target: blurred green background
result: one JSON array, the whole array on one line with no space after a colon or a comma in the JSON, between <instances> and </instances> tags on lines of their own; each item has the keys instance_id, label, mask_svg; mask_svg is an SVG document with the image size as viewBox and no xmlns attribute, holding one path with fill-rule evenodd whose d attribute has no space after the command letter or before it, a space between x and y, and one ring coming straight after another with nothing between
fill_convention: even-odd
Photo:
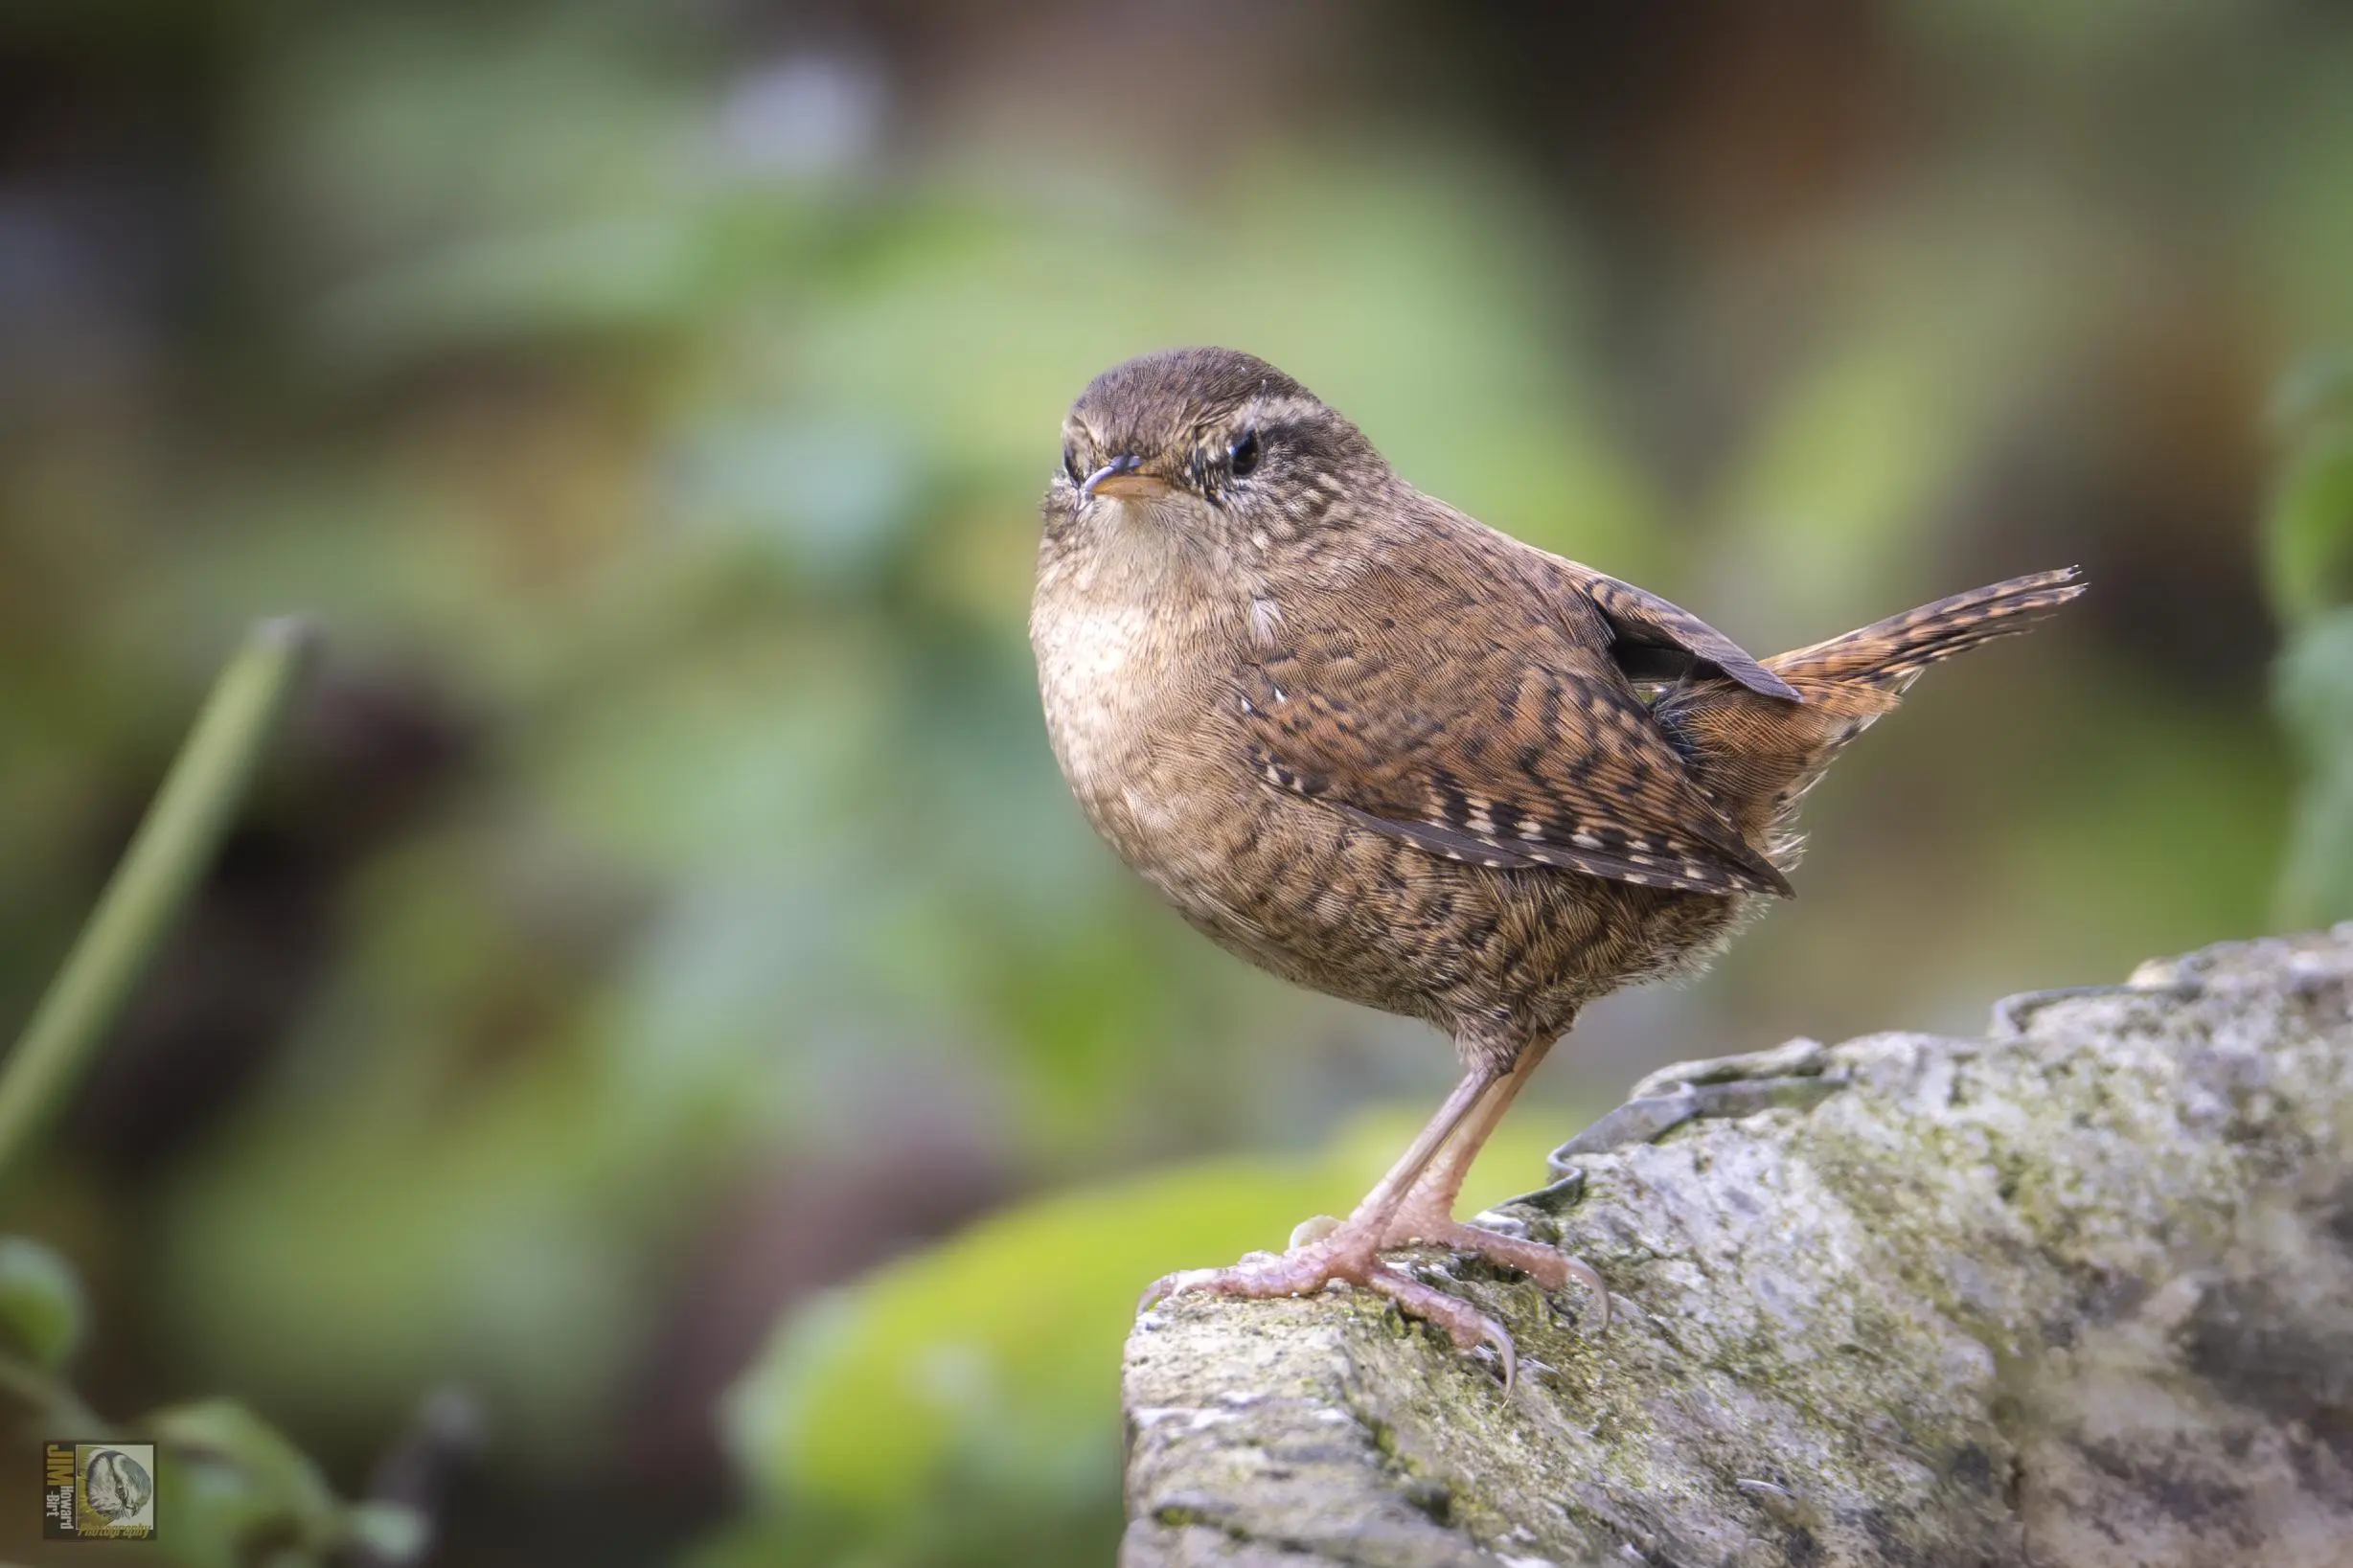
<instances>
[{"instance_id":1,"label":"blurred green background","mask_svg":"<svg viewBox=\"0 0 2353 1568\"><path fill-rule=\"evenodd\" d=\"M514 3L0 3L0 1021L31 1011L217 668L257 615L308 610L329 648L218 866L2 1223L59 1251L90 1302L72 1381L109 1419L222 1395L281 1431L347 1496L435 1387L469 1390L484 1441L441 1506L435 1563L1095 1563L1117 1535L1116 1357L1135 1290L1164 1268L1222 1261L1354 1196L1451 1077L1434 1035L1281 988L1193 938L1091 840L1046 751L1024 633L1036 515L1066 403L1096 370L1149 347L1219 341L1268 355L1356 418L1408 478L1502 528L1667 594L1764 653L2004 575L2081 561L2094 592L2058 624L1933 675L1814 796L1801 889L1702 982L1596 1007L1483 1162L1474 1196L1536 1186L1543 1149L1660 1061L1893 1026L1974 1032L2000 992L2118 978L2140 957L2353 912L2353 393L2331 350L2353 339L2353 13L2287 0L1611 5ZM247 1512L184 1509L167 1557L231 1563L286 1544L256 1460ZM30 1460L0 1552L33 1558Z\"/></svg>"}]
</instances>

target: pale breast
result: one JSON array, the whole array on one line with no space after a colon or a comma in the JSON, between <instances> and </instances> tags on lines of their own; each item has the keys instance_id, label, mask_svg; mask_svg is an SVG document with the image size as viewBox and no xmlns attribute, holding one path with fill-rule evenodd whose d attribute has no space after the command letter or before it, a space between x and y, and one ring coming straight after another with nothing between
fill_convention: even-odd
<instances>
[{"instance_id":1,"label":"pale breast","mask_svg":"<svg viewBox=\"0 0 2353 1568\"><path fill-rule=\"evenodd\" d=\"M1237 700L1233 638L1249 614L1247 602L1222 606L1188 584L1184 592L1141 577L1079 571L1042 575L1031 625L1049 736L1065 778L1090 823L1127 863L1195 919L1234 920L1230 838L1237 810L1262 805L1263 785L1246 768L1228 711Z\"/></svg>"},{"instance_id":2,"label":"pale breast","mask_svg":"<svg viewBox=\"0 0 2353 1568\"><path fill-rule=\"evenodd\" d=\"M1119 790L1123 775L1132 772L1151 744L1153 728L1166 718L1165 671L1155 667L1155 653L1169 639L1151 609L1141 605L1114 603L1049 604L1041 601L1033 618L1033 646L1038 659L1044 712L1054 748L1065 777L1083 801Z\"/></svg>"}]
</instances>

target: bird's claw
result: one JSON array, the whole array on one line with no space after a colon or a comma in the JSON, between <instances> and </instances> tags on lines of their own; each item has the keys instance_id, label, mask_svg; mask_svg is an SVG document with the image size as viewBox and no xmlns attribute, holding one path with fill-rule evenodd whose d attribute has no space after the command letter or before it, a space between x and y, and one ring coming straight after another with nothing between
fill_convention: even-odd
<instances>
[{"instance_id":1,"label":"bird's claw","mask_svg":"<svg viewBox=\"0 0 2353 1568\"><path fill-rule=\"evenodd\" d=\"M1516 1386L1517 1352L1512 1336L1499 1322L1461 1300L1386 1265L1376 1265L1362 1283L1364 1286L1394 1301L1407 1316L1425 1319L1444 1330L1459 1352L1473 1352L1483 1345L1493 1350L1498 1362L1502 1386L1507 1398Z\"/></svg>"},{"instance_id":2,"label":"bird's claw","mask_svg":"<svg viewBox=\"0 0 2353 1568\"><path fill-rule=\"evenodd\" d=\"M1611 1299L1606 1284L1597 1269L1581 1258L1564 1254L1566 1273L1591 1292L1597 1306L1597 1321L1592 1331L1596 1337L1608 1331L1611 1326L1612 1313Z\"/></svg>"},{"instance_id":3,"label":"bird's claw","mask_svg":"<svg viewBox=\"0 0 2353 1568\"><path fill-rule=\"evenodd\" d=\"M1598 1304L1596 1333L1606 1332L1611 1323L1611 1303L1605 1281L1589 1263L1545 1243L1501 1234L1447 1217L1420 1222L1402 1220L1392 1227L1387 1244L1404 1244L1408 1239L1473 1256L1529 1276L1548 1294L1559 1292L1572 1281L1587 1286Z\"/></svg>"}]
</instances>

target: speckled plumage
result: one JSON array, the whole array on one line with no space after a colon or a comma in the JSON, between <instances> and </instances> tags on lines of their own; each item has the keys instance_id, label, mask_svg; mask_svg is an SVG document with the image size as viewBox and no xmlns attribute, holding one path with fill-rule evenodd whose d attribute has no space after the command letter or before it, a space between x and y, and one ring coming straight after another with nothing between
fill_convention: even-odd
<instances>
[{"instance_id":1,"label":"speckled plumage","mask_svg":"<svg viewBox=\"0 0 2353 1568\"><path fill-rule=\"evenodd\" d=\"M1148 356L1105 374L1074 407L1067 430L1080 472L1122 451L1207 490L1079 507L1078 482L1066 470L1048 489L1033 632L1056 753L1088 818L1123 856L1211 938L1290 980L1387 1011L1428 1018L1473 1049L1510 1053L1566 1027L1580 1004L1629 981L1679 968L1725 936L1755 896L1788 891L1775 836L1796 791L1847 738L1887 708L1917 665L1950 650L1957 617L1991 635L2075 593L2058 574L2003 586L1984 604L1951 601L1765 665L1664 600L1498 534L1406 486L1353 427L1271 367L1240 354L1198 351ZM1218 455L1246 424L1265 453L1249 479L1218 481ZM1654 705L1635 678L1679 682ZM1270 493L1245 511L1245 487Z\"/></svg>"},{"instance_id":2,"label":"speckled plumage","mask_svg":"<svg viewBox=\"0 0 2353 1568\"><path fill-rule=\"evenodd\" d=\"M1788 893L1795 842L1785 830L1798 796L1847 739L1884 713L1925 665L2015 628L2081 592L2067 571L1979 589L1761 664L1697 618L1644 591L1506 536L1409 487L1348 421L1270 365L1229 350L1187 350L1142 356L1098 376L1066 419L1064 466L1047 489L1032 628L1049 735L1088 821L1190 921L1223 946L1297 984L1438 1025L1481 1084L1500 1082L1567 1028L1583 1004L1628 982L1684 968L1717 949L1758 898Z\"/></svg>"}]
</instances>

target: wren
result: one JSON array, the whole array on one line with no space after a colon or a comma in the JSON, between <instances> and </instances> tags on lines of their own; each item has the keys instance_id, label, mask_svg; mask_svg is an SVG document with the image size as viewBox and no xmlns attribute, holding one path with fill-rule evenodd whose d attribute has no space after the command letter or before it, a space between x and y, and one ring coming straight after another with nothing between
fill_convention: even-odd
<instances>
[{"instance_id":1,"label":"wren","mask_svg":"<svg viewBox=\"0 0 2353 1568\"><path fill-rule=\"evenodd\" d=\"M1952 597L1763 662L1688 612L1641 589L1500 534L1406 484L1352 422L1271 365L1237 351L1196 349L1149 353L1102 374L1064 420L1062 465L1047 488L1031 627L1049 735L1062 772L1089 822L1188 921L1229 951L1306 988L1432 1023L1451 1037L1464 1074L1434 1117L1347 1219L1298 1235L1286 1254L1169 1275L1145 1293L1303 1294L1339 1281L1382 1293L1468 1349L1494 1346L1509 1381L1513 1345L1500 1324L1381 1258L1416 1242L1475 1254L1558 1289L1576 1277L1609 1303L1598 1273L1557 1249L1457 1222L1452 1206L1473 1157L1540 1061L1588 1002L1629 983L1691 970L1716 953L1761 900L1789 895L1796 803L1843 745L1890 709L1926 667L2027 625L2084 591L2073 569L2025 576Z\"/></svg>"}]
</instances>

